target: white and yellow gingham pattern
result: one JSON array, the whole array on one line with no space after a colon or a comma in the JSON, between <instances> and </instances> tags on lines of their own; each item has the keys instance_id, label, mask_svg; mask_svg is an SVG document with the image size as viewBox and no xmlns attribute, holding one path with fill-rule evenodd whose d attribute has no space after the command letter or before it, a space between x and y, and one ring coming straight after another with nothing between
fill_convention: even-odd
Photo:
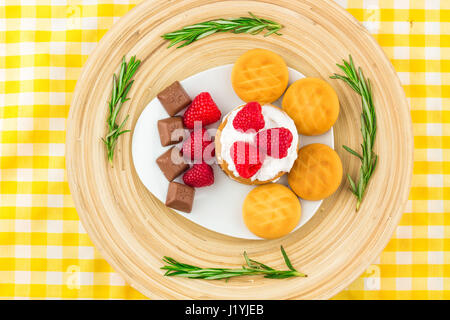
<instances>
[{"instance_id":1,"label":"white and yellow gingham pattern","mask_svg":"<svg viewBox=\"0 0 450 320\"><path fill-rule=\"evenodd\" d=\"M143 298L140 294L125 284L122 278L110 268L94 248L78 219L69 191L65 175L64 150L66 120L74 87L83 63L98 41L113 23L140 1L116 0L4 0L0 5L0 298ZM450 32L450 0L336 0L366 26L382 46L398 72L410 103L415 135L415 157L413 185L408 206L395 235L377 261L347 289L335 297L342 299L450 298Z\"/></svg>"}]
</instances>

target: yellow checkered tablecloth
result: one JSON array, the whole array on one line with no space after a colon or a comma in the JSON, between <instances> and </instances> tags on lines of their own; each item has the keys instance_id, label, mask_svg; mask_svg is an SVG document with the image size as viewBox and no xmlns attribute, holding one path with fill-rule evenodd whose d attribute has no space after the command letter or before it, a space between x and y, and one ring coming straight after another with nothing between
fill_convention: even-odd
<instances>
[{"instance_id":1,"label":"yellow checkered tablecloth","mask_svg":"<svg viewBox=\"0 0 450 320\"><path fill-rule=\"evenodd\" d=\"M71 198L65 174L64 151L66 120L74 87L84 61L110 26L136 4L139 0L2 0L0 4L0 298L66 298L135 299L144 297L127 285L98 254L80 223ZM342 299L450 299L450 25L450 0L336 0L367 27L388 55L399 75L410 103L415 139L415 158L413 184L408 205L396 233L381 255L367 271L348 288L335 297Z\"/></svg>"}]
</instances>

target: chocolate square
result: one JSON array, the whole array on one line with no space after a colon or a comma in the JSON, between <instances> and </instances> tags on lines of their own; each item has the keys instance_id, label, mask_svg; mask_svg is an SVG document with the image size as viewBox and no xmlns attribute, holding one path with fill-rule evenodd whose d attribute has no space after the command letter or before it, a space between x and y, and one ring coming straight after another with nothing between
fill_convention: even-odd
<instances>
[{"instance_id":1,"label":"chocolate square","mask_svg":"<svg viewBox=\"0 0 450 320\"><path fill-rule=\"evenodd\" d=\"M189 168L189 165L185 162L181 153L180 149L176 148L177 147L172 147L156 159L157 164L167 179L171 181L181 174L183 172Z\"/></svg>"},{"instance_id":2,"label":"chocolate square","mask_svg":"<svg viewBox=\"0 0 450 320\"><path fill-rule=\"evenodd\" d=\"M172 84L166 88L157 95L157 97L170 116L173 116L189 105L191 103L191 99L179 82L177 80Z\"/></svg>"},{"instance_id":3,"label":"chocolate square","mask_svg":"<svg viewBox=\"0 0 450 320\"><path fill-rule=\"evenodd\" d=\"M182 117L176 116L178 117L172 117L164 119L158 120L157 124L160 137L161 145L164 146L175 144L182 141L184 137L184 127Z\"/></svg>"},{"instance_id":4,"label":"chocolate square","mask_svg":"<svg viewBox=\"0 0 450 320\"><path fill-rule=\"evenodd\" d=\"M195 188L180 183L174 182L170 182L168 190L165 204L169 207L178 210L188 213L190 213L192 209L193 202L195 193Z\"/></svg>"}]
</instances>

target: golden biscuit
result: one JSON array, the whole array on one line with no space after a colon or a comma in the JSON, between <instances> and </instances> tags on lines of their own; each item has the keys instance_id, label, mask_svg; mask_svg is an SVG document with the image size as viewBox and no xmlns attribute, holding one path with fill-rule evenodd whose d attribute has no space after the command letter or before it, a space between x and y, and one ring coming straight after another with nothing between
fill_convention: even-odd
<instances>
[{"instance_id":1,"label":"golden biscuit","mask_svg":"<svg viewBox=\"0 0 450 320\"><path fill-rule=\"evenodd\" d=\"M294 121L300 134L311 136L312 135L319 135L324 133L330 129L337 120L339 113L339 102L337 94L331 86L324 80L316 78L304 78L295 82L289 87L284 96L282 103L282 108Z\"/></svg>"},{"instance_id":2,"label":"golden biscuit","mask_svg":"<svg viewBox=\"0 0 450 320\"><path fill-rule=\"evenodd\" d=\"M263 49L253 49L248 51L238 58L233 68L231 77L232 85L237 95L245 102L256 101L262 104L270 103L276 101L283 93L286 89L288 82L289 75L287 66L284 60L277 54L271 51Z\"/></svg>"},{"instance_id":3,"label":"golden biscuit","mask_svg":"<svg viewBox=\"0 0 450 320\"><path fill-rule=\"evenodd\" d=\"M243 206L243 218L246 225L250 231L261 238L270 239L276 239L288 234L297 226L301 216L301 207L300 202L296 195L286 186L279 184L266 184L255 188L249 192L244 201Z\"/></svg>"},{"instance_id":4,"label":"golden biscuit","mask_svg":"<svg viewBox=\"0 0 450 320\"><path fill-rule=\"evenodd\" d=\"M307 200L320 200L326 198L336 191L340 184L342 179L343 170L341 161L337 153L332 148L323 144L315 143L303 147L299 150L297 159L288 175L288 182L293 191L300 197Z\"/></svg>"}]
</instances>

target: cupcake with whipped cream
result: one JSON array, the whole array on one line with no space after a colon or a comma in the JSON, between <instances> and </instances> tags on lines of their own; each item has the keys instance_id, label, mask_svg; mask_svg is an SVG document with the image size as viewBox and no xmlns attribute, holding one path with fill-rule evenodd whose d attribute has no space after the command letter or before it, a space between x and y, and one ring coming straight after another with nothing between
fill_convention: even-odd
<instances>
[{"instance_id":1,"label":"cupcake with whipped cream","mask_svg":"<svg viewBox=\"0 0 450 320\"><path fill-rule=\"evenodd\" d=\"M282 110L275 106L268 104L262 106L256 102L250 102L245 105L237 107L225 116L216 133L215 142L216 157L221 168L229 177L239 182L252 185L263 184L276 181L284 174L290 171L297 157L299 138L296 127L292 119Z\"/></svg>"}]
</instances>

